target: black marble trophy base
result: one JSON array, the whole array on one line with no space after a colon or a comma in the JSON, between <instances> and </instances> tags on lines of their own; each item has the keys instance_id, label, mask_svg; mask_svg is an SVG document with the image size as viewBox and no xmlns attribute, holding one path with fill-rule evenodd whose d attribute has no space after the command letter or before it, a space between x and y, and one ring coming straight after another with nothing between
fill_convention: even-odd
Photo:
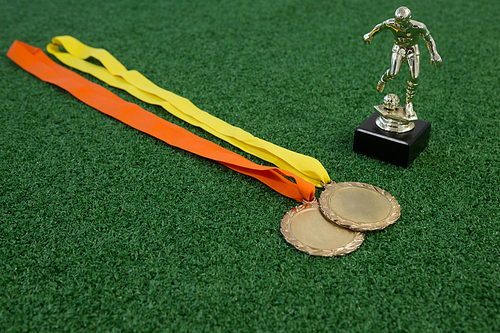
<instances>
[{"instance_id":1,"label":"black marble trophy base","mask_svg":"<svg viewBox=\"0 0 500 333\"><path fill-rule=\"evenodd\" d=\"M431 126L429 122L418 120L415 124L415 128L408 132L399 134L382 130L374 123L380 114L376 112L355 130L354 141L354 151L372 157L397 165L407 168L412 162L424 149L428 143L430 134Z\"/></svg>"}]
</instances>

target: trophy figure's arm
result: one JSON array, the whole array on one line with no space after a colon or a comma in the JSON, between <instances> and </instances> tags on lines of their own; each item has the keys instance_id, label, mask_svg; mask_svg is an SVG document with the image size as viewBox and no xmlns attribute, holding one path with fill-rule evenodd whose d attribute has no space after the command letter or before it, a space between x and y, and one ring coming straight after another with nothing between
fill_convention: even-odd
<instances>
[{"instance_id":1,"label":"trophy figure's arm","mask_svg":"<svg viewBox=\"0 0 500 333\"><path fill-rule=\"evenodd\" d=\"M383 30L385 30L387 21L385 21L381 23L376 25L371 31L363 36L364 41L369 44L374 36Z\"/></svg>"},{"instance_id":2,"label":"trophy figure's arm","mask_svg":"<svg viewBox=\"0 0 500 333\"><path fill-rule=\"evenodd\" d=\"M426 43L431 57L431 64L435 64L436 68L440 68L442 65L442 60L440 56L437 51L435 42L430 33L427 29L425 29L426 33L421 35L422 36Z\"/></svg>"}]
</instances>

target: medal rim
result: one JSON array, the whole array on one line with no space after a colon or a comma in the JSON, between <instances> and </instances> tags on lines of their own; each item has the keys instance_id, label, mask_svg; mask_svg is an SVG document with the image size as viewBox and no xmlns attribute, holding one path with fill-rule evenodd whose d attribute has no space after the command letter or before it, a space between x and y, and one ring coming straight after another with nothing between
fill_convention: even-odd
<instances>
[{"instance_id":1,"label":"medal rim","mask_svg":"<svg viewBox=\"0 0 500 333\"><path fill-rule=\"evenodd\" d=\"M320 210L327 219L336 224L354 231L358 231L362 232L367 231L381 230L394 223L401 217L401 208L398 202L390 193L383 189L370 184L357 182L348 182L334 183L324 184L324 190L321 194L318 200L319 202ZM329 197L336 191L343 188L358 188L371 190L384 197L389 203L391 207L389 215L381 221L364 223L353 221L342 217L335 213L329 204Z\"/></svg>"},{"instance_id":2,"label":"medal rim","mask_svg":"<svg viewBox=\"0 0 500 333\"><path fill-rule=\"evenodd\" d=\"M281 221L281 226L280 230L287 242L294 246L297 250L316 256L322 256L329 257L345 255L354 251L360 247L364 240L364 233L359 231L349 230L356 233L352 241L341 247L333 249L317 249L303 243L299 239L295 238L291 232L291 223L294 217L304 210L311 209L318 209L321 215L320 205L317 200L310 202L305 202L302 204L293 208L285 214ZM329 220L325 218L326 222L330 222Z\"/></svg>"}]
</instances>

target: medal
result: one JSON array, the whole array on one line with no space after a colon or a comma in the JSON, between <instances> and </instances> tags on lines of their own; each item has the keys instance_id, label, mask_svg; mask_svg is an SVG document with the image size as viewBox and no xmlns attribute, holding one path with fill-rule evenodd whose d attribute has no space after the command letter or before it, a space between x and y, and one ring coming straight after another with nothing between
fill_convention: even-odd
<instances>
[{"instance_id":1,"label":"medal","mask_svg":"<svg viewBox=\"0 0 500 333\"><path fill-rule=\"evenodd\" d=\"M313 255L330 256L350 253L360 246L364 238L362 231L381 229L395 222L400 216L399 204L389 193L377 187L360 183L331 183L328 175L319 161L311 157L299 154L257 138L198 109L188 100L157 87L136 71L128 71L105 50L81 47L74 38L68 36L57 38L71 41L65 48L71 50L76 42L78 50L84 50L80 56L84 58L91 56L101 61L106 67L95 65L67 53L60 52L54 44L49 44L48 50L68 65L77 68L104 80L109 84L125 90L148 103L161 105L170 112L199 127L256 156L272 162L281 168L265 167L252 162L207 140L201 138L150 113L131 103L125 102L109 91L56 64L38 49L16 40L7 55L24 69L45 81L56 84L87 104L137 129L182 149L219 162L236 171L256 178L280 193L303 203L286 213L281 222L281 231L287 241L300 250ZM315 186L325 183L325 190L320 197L319 202L314 199ZM294 183L285 177L294 178ZM82 85L89 89L81 89Z\"/></svg>"},{"instance_id":2,"label":"medal","mask_svg":"<svg viewBox=\"0 0 500 333\"><path fill-rule=\"evenodd\" d=\"M287 241L298 249L311 255L326 256L340 256L356 250L364 240L364 231L370 231L382 229L396 222L400 215L400 206L396 199L386 191L378 187L369 184L354 182L331 183L323 185L325 189L320 196L319 201L305 202L286 213L281 222L281 232Z\"/></svg>"},{"instance_id":3,"label":"medal","mask_svg":"<svg viewBox=\"0 0 500 333\"><path fill-rule=\"evenodd\" d=\"M396 222L400 215L400 206L396 199L386 191L378 187L368 184L355 182L333 183L325 184L325 189L319 198L320 208L325 217L331 221L337 224L356 231L369 231L382 229Z\"/></svg>"},{"instance_id":4,"label":"medal","mask_svg":"<svg viewBox=\"0 0 500 333\"><path fill-rule=\"evenodd\" d=\"M362 243L364 239L364 233L344 228L328 220L322 215L318 203L315 199L314 201L305 203L292 209L286 213L281 222L281 232L287 241L299 250L312 255L323 256L340 256L351 252L357 249Z\"/></svg>"}]
</instances>

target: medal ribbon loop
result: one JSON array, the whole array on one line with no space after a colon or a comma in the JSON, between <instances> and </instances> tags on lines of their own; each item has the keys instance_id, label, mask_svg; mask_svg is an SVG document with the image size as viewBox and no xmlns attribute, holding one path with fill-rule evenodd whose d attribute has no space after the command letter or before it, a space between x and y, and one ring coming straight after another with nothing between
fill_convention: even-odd
<instances>
[{"instance_id":1,"label":"medal ribbon loop","mask_svg":"<svg viewBox=\"0 0 500 333\"><path fill-rule=\"evenodd\" d=\"M93 48L84 44L70 36L60 36L52 39L52 43L47 46L48 52L54 55L63 63L71 67L92 75L111 86L125 90L134 96L145 102L161 106L175 116L195 126L200 127L219 138L228 142L244 151L269 162L302 178L320 188L322 183L330 183L330 177L320 162L312 157L300 154L255 137L249 133L237 127L231 125L199 109L189 100L157 86L137 71L133 70L129 71L106 50ZM93 58L99 60L103 66L99 66L84 59ZM62 45L67 52L59 50Z\"/></svg>"},{"instance_id":2,"label":"medal ribbon loop","mask_svg":"<svg viewBox=\"0 0 500 333\"><path fill-rule=\"evenodd\" d=\"M267 167L256 164L237 154L200 137L149 112L132 103L126 102L108 90L55 63L40 49L15 40L8 52L7 56L25 70L44 81L61 87L86 104L128 125L163 141L171 145L201 156L217 161L230 168L241 173L254 177L280 193L301 202L305 200L310 201L314 199L315 189L314 185L290 172L274 167ZM295 183L289 180L283 176L295 179Z\"/></svg>"}]
</instances>

